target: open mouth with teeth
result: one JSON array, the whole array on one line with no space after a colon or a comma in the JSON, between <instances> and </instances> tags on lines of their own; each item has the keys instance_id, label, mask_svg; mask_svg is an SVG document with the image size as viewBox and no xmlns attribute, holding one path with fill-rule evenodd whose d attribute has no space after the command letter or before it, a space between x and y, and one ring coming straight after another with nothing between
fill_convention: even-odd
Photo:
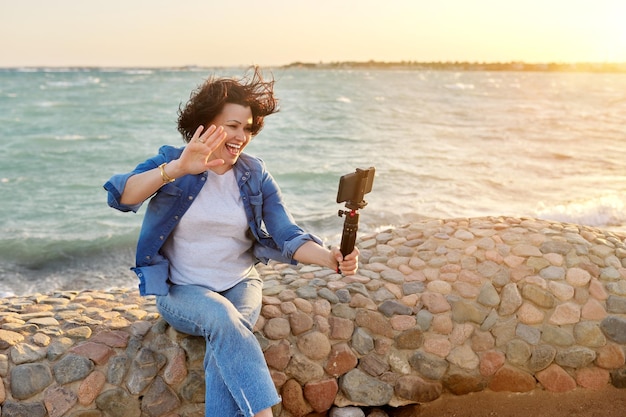
<instances>
[{"instance_id":1,"label":"open mouth with teeth","mask_svg":"<svg viewBox=\"0 0 626 417\"><path fill-rule=\"evenodd\" d=\"M241 147L241 145L239 144L230 143L226 143L226 148L232 155L236 156L239 154Z\"/></svg>"}]
</instances>

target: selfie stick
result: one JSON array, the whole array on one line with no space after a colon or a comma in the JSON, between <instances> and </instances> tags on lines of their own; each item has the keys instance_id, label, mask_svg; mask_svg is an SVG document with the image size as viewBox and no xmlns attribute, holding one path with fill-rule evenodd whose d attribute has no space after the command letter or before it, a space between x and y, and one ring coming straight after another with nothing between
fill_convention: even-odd
<instances>
[{"instance_id":1,"label":"selfie stick","mask_svg":"<svg viewBox=\"0 0 626 417\"><path fill-rule=\"evenodd\" d=\"M338 210L339 217L345 216L340 249L343 256L350 254L353 250L355 245L358 227L359 217L358 210L363 208L368 204L363 198L365 194L371 191L375 169L372 167L365 170L357 168L355 173L349 174L341 177L337 200L338 203L346 201L346 207L351 210Z\"/></svg>"}]
</instances>

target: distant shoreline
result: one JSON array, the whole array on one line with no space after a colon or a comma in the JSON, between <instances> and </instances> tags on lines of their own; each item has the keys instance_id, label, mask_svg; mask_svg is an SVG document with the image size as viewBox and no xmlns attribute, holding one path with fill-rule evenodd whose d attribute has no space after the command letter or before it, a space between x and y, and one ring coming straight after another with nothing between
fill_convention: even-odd
<instances>
[{"instance_id":1,"label":"distant shoreline","mask_svg":"<svg viewBox=\"0 0 626 417\"><path fill-rule=\"evenodd\" d=\"M321 62L317 63L296 61L285 65L260 65L263 68L298 69L346 69L413 70L450 71L533 72L571 72L610 73L626 73L626 62L567 62L529 63L520 61L502 62L439 61L422 62L418 61L371 61L347 61ZM230 68L248 68L250 65L216 66L193 65L177 66L128 66L83 66L72 65L68 66L0 66L0 72L17 70L29 72L42 71L96 71L100 70L121 71L181 70L195 71L207 69Z\"/></svg>"},{"instance_id":2,"label":"distant shoreline","mask_svg":"<svg viewBox=\"0 0 626 417\"><path fill-rule=\"evenodd\" d=\"M429 70L476 71L516 71L539 72L590 72L613 73L626 73L626 63L603 63L591 62L569 63L527 63L519 61L507 62L473 62L463 61L429 62L407 61L386 62L370 60L365 62L353 61L345 61L325 63L316 63L296 62L280 67L286 68L327 69L396 69Z\"/></svg>"}]
</instances>

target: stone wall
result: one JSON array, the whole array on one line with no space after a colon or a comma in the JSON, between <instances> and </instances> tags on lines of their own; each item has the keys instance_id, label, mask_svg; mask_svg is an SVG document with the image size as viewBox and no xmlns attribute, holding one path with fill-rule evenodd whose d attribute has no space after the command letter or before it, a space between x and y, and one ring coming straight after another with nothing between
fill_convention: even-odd
<instances>
[{"instance_id":1,"label":"stone wall","mask_svg":"<svg viewBox=\"0 0 626 417\"><path fill-rule=\"evenodd\" d=\"M274 409L276 416L324 415L331 407L360 406L399 406L432 401L443 395L459 395L482 390L525 392L537 389L560 392L581 388L626 387L626 248L624 237L588 227L536 220L500 217L417 222L360 239L362 265L358 276L345 277L317 267L276 264L259 268L265 282L263 309L255 330L283 402ZM108 292L84 291L15 297L0 300L0 417L64 416L77 417L203 416L203 339L177 333L159 317L152 298L140 298L135 290L117 290Z\"/></svg>"}]
</instances>

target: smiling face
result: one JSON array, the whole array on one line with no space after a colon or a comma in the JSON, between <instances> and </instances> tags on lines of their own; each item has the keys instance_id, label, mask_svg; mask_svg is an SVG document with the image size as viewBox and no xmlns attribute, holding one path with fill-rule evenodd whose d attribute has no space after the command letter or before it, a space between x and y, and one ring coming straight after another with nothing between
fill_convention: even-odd
<instances>
[{"instance_id":1,"label":"smiling face","mask_svg":"<svg viewBox=\"0 0 626 417\"><path fill-rule=\"evenodd\" d=\"M224 131L227 135L226 139L222 145L212 153L209 159L223 159L225 164L211 169L218 174L222 174L231 169L235 163L245 147L250 141L252 137L251 133L253 121L251 108L237 104L226 103L222 111L210 124L224 127Z\"/></svg>"}]
</instances>

